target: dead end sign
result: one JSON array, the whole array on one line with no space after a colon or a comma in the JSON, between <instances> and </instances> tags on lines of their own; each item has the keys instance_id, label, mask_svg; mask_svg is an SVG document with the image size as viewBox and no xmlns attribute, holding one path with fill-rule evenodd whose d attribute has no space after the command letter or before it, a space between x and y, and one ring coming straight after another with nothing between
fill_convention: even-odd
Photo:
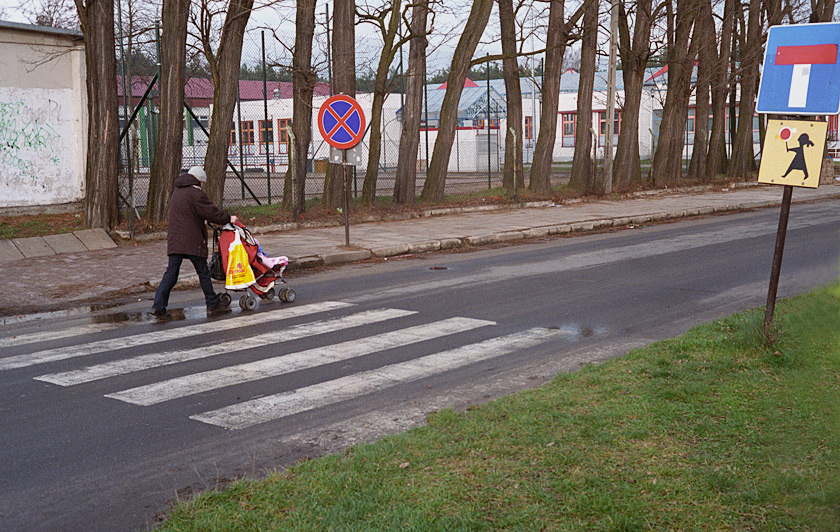
<instances>
[{"instance_id":1,"label":"dead end sign","mask_svg":"<svg viewBox=\"0 0 840 532\"><path fill-rule=\"evenodd\" d=\"M756 112L764 114L801 115L834 115L840 112L840 23L817 23L813 24L771 26L769 30L756 108Z\"/></svg>"},{"instance_id":2,"label":"dead end sign","mask_svg":"<svg viewBox=\"0 0 840 532\"><path fill-rule=\"evenodd\" d=\"M365 115L359 103L353 98L347 95L340 94L328 98L320 107L317 123L322 138L333 148L345 150L351 148L360 142L365 132Z\"/></svg>"}]
</instances>

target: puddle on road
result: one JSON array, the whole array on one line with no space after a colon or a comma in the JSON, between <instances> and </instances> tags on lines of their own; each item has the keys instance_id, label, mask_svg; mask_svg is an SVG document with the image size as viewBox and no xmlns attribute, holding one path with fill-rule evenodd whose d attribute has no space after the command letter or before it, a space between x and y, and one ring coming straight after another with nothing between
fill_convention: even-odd
<instances>
[{"instance_id":1,"label":"puddle on road","mask_svg":"<svg viewBox=\"0 0 840 532\"><path fill-rule=\"evenodd\" d=\"M591 337L604 335L607 331L605 328L595 327L585 324L566 324L564 325L547 327L550 329L560 331L564 336L579 339L591 338Z\"/></svg>"}]
</instances>

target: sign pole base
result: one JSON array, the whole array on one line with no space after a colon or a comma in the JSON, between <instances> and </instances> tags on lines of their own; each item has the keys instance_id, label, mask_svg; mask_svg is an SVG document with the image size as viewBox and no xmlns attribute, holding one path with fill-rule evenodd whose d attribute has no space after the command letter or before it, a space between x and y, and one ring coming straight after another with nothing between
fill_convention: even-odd
<instances>
[{"instance_id":1,"label":"sign pole base","mask_svg":"<svg viewBox=\"0 0 840 532\"><path fill-rule=\"evenodd\" d=\"M343 185L344 187L344 207L343 209L344 213L345 235L345 246L350 246L349 227L349 175L347 171L347 150L342 150L342 160L343 160L341 168Z\"/></svg>"},{"instance_id":2,"label":"sign pole base","mask_svg":"<svg viewBox=\"0 0 840 532\"><path fill-rule=\"evenodd\" d=\"M786 232L788 223L793 187L787 184L784 189L773 261L772 266L763 327L765 338L770 339L772 329L777 291L786 236Z\"/></svg>"}]
</instances>

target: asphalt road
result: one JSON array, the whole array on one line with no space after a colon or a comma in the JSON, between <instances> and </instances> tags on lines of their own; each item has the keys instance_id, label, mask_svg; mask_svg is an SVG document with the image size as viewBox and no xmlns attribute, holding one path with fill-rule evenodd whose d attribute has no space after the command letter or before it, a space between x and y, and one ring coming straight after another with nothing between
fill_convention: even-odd
<instances>
[{"instance_id":1,"label":"asphalt road","mask_svg":"<svg viewBox=\"0 0 840 532\"><path fill-rule=\"evenodd\" d=\"M461 408L549 380L556 373L600 361L735 311L765 304L779 210L772 209L591 235L551 239L466 253L440 253L345 267L290 279L299 297L294 304L266 303L249 313L238 310L207 319L199 292L174 293L175 320L159 323L149 317L150 298L107 310L86 309L29 317L0 329L0 531L128 531L149 528L171 500L243 475L253 475L421 424L428 412L445 407ZM778 295L794 295L837 279L840 256L840 201L793 206Z\"/></svg>"}]
</instances>

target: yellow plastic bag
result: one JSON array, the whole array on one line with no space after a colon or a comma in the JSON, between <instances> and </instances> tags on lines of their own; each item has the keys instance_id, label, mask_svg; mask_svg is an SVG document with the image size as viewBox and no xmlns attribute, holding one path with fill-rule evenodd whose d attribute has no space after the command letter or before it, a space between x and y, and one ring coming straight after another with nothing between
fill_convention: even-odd
<instances>
[{"instance_id":1,"label":"yellow plastic bag","mask_svg":"<svg viewBox=\"0 0 840 532\"><path fill-rule=\"evenodd\" d=\"M248 287L255 282L255 277L253 271L250 266L247 253L242 242L238 231L236 231L235 237L229 248L225 287L228 289L243 289Z\"/></svg>"}]
</instances>

